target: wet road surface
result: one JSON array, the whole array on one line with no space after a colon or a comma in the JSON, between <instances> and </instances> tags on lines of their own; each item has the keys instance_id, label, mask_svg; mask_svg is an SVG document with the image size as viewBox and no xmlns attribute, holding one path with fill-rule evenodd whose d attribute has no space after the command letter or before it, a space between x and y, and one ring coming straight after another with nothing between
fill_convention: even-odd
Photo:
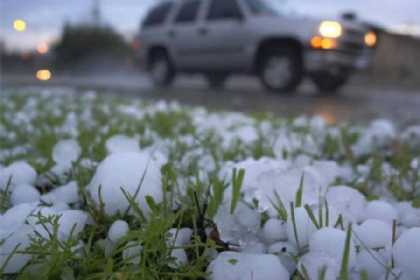
<instances>
[{"instance_id":1,"label":"wet road surface","mask_svg":"<svg viewBox=\"0 0 420 280\"><path fill-rule=\"evenodd\" d=\"M209 90L204 80L199 77L186 77L178 79L175 85L169 89L154 89L146 76L139 74L116 74L101 76L68 76L54 77L51 81L41 83L30 77L16 76L4 76L1 82L2 89L34 86L43 88L66 87L73 89L80 94L85 90L96 90L102 93L123 95L131 98L160 99L178 101L183 104L204 106L213 110L223 110L262 113L269 112L279 116L320 115L329 122L354 122L363 123L375 118L386 118L394 121L399 124L404 125L420 121L420 89L409 89L391 85L383 86L371 86L367 83L355 80L345 87L336 95L329 95L318 93L314 86L308 82L304 83L294 94L275 94L264 91L256 79L245 77L231 78L224 90Z\"/></svg>"}]
</instances>

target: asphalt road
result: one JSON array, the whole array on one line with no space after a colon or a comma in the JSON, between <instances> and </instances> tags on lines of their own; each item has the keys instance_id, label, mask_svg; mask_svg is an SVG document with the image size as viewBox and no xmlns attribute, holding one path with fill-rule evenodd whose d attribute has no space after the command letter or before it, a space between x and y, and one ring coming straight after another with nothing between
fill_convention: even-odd
<instances>
[{"instance_id":1,"label":"asphalt road","mask_svg":"<svg viewBox=\"0 0 420 280\"><path fill-rule=\"evenodd\" d=\"M263 90L256 79L245 77L232 78L228 83L225 90L217 91L212 91L208 89L204 80L200 77L181 77L171 89L154 89L145 75L134 73L129 74L115 73L107 75L85 76L65 76L55 77L47 82L40 82L29 76L2 76L0 88L21 88L31 86L44 88L63 87L71 88L77 93L81 93L85 90L96 90L101 93L122 95L132 98L175 100L184 104L204 106L213 110L227 110L262 113L267 112L282 116L313 115L320 115L329 122L354 122L363 123L376 118L384 118L392 120L401 125L405 125L416 122L420 122L420 89L409 89L392 85L374 86L368 82L355 79L348 85L342 89L338 95L330 96L318 92L312 84L308 82L304 83L295 93L283 95L269 93Z\"/></svg>"}]
</instances>

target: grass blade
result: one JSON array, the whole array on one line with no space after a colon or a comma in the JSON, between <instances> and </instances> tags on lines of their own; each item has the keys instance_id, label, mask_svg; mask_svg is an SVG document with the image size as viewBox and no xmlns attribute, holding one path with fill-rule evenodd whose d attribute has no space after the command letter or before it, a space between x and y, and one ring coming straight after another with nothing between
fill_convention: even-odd
<instances>
[{"instance_id":1,"label":"grass blade","mask_svg":"<svg viewBox=\"0 0 420 280\"><path fill-rule=\"evenodd\" d=\"M352 224L350 224L347 230L346 234L345 245L343 254L341 267L339 279L342 280L349 280L349 266L351 249L350 246L351 246L352 226Z\"/></svg>"},{"instance_id":2,"label":"grass blade","mask_svg":"<svg viewBox=\"0 0 420 280\"><path fill-rule=\"evenodd\" d=\"M301 207L302 206L303 194L303 188L304 178L304 174L302 174L300 181L299 188L297 192L296 193L295 200L295 204L297 208Z\"/></svg>"},{"instance_id":3,"label":"grass blade","mask_svg":"<svg viewBox=\"0 0 420 280\"><path fill-rule=\"evenodd\" d=\"M244 178L245 173L245 169L240 169L238 172L235 168L233 171L232 182L232 199L231 203L230 214L233 214L239 201L240 197L241 190Z\"/></svg>"},{"instance_id":4,"label":"grass blade","mask_svg":"<svg viewBox=\"0 0 420 280\"><path fill-rule=\"evenodd\" d=\"M316 228L319 229L321 228L320 224L318 223L316 219L312 209L311 209L309 205L306 204L304 207L309 216L309 217L314 225L315 225Z\"/></svg>"},{"instance_id":5,"label":"grass blade","mask_svg":"<svg viewBox=\"0 0 420 280\"><path fill-rule=\"evenodd\" d=\"M294 203L292 202L290 202L290 207L291 217L293 226L295 241L296 239L297 248L298 252L300 252L300 248L298 236L297 227L295 217L295 210Z\"/></svg>"}]
</instances>

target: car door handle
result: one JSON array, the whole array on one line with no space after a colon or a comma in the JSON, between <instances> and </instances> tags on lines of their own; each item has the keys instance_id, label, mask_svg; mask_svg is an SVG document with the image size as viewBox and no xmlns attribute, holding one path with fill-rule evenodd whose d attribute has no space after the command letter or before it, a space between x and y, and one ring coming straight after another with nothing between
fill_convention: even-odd
<instances>
[{"instance_id":1,"label":"car door handle","mask_svg":"<svg viewBox=\"0 0 420 280\"><path fill-rule=\"evenodd\" d=\"M204 36L205 35L210 31L206 28L204 27L200 27L202 28L198 28L198 32L199 34Z\"/></svg>"},{"instance_id":2,"label":"car door handle","mask_svg":"<svg viewBox=\"0 0 420 280\"><path fill-rule=\"evenodd\" d=\"M167 34L169 35L167 36L174 38L172 37L176 37L176 32L173 30L169 30Z\"/></svg>"}]
</instances>

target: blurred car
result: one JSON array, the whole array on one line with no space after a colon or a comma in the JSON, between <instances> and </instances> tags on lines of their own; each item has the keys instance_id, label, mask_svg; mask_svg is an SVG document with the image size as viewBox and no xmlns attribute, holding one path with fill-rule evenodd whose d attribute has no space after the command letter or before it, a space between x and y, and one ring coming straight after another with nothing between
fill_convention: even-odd
<instances>
[{"instance_id":1,"label":"blurred car","mask_svg":"<svg viewBox=\"0 0 420 280\"><path fill-rule=\"evenodd\" d=\"M267 0L181 0L160 2L150 10L142 23L138 37L140 44L138 53L156 86L163 87L170 86L178 73L194 73L204 74L212 88L221 88L231 74L250 74L258 76L261 82L268 90L276 92L290 92L295 90L306 76L310 77L322 92L333 92L343 86L354 71L368 67L372 50L376 44L376 34L355 19L343 18L338 20L322 19L283 12L274 3Z\"/></svg>"}]
</instances>

